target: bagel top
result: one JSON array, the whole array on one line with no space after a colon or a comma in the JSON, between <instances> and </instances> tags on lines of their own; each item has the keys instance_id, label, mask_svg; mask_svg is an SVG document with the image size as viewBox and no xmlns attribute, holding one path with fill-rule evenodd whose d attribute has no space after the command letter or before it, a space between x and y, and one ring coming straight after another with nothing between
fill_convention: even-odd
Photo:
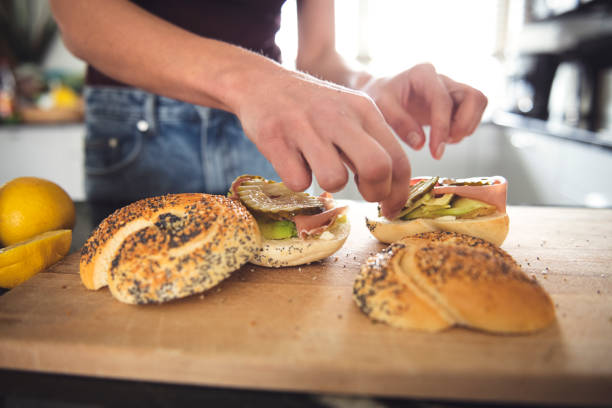
<instances>
[{"instance_id":1,"label":"bagel top","mask_svg":"<svg viewBox=\"0 0 612 408\"><path fill-rule=\"evenodd\" d=\"M407 246L402 243L393 243L378 253L370 256L362 266L353 286L353 297L358 306L364 313L374 320L385 322L394 327L434 332L446 329L452 326L454 321L418 290L412 282L405 278L397 262L402 258L402 253Z\"/></svg>"},{"instance_id":2,"label":"bagel top","mask_svg":"<svg viewBox=\"0 0 612 408\"><path fill-rule=\"evenodd\" d=\"M102 221L82 248L80 263L80 275L85 286L90 289L97 289L108 284L113 295L120 300L129 303L147 303L164 301L200 292L216 284L249 260L260 249L261 241L258 226L251 214L238 202L223 196L195 193L185 193L154 197L141 200L119 209Z\"/></svg>"},{"instance_id":3,"label":"bagel top","mask_svg":"<svg viewBox=\"0 0 612 408\"><path fill-rule=\"evenodd\" d=\"M455 324L497 333L525 333L539 330L551 324L555 318L554 307L549 296L535 280L528 277L514 259L503 250L484 240L461 234L446 232L427 232L404 238L393 244L386 250L388 255L379 255L377 260L381 265L376 267L375 258L369 259L355 283L355 300L362 310L376 320L381 320L395 326L435 330L446 328L440 318L449 323L446 327ZM416 298L427 303L438 315L426 310L415 312ZM396 312L389 319L389 309L392 305ZM411 297L403 296L407 291L411 291ZM376 270L386 270L383 275Z\"/></svg>"}]
</instances>

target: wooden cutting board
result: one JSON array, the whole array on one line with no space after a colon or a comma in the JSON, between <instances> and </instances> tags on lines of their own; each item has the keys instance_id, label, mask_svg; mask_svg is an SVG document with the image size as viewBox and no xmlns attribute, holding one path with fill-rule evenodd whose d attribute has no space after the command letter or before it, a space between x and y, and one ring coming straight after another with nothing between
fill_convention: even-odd
<instances>
[{"instance_id":1,"label":"wooden cutting board","mask_svg":"<svg viewBox=\"0 0 612 408\"><path fill-rule=\"evenodd\" d=\"M364 215L376 205L352 202L349 216L353 230L343 249L323 262L308 266L275 270L246 265L221 285L206 293L164 305L132 306L116 302L106 289L92 293L80 285L77 253L0 297L0 368L177 383L278 390L288 390L428 398L588 404L612 403L612 211L533 207L509 207L511 224L509 237L503 246L551 294L557 311L557 325L533 335L499 336L457 327L437 335L396 329L370 321L352 301L352 282L364 258L384 247L371 237L364 224Z\"/></svg>"}]
</instances>

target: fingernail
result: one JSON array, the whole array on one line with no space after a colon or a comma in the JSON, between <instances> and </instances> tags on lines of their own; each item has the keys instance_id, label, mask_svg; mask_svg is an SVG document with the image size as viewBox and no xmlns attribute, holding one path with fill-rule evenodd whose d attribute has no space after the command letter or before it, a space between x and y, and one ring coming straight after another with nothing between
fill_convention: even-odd
<instances>
[{"instance_id":1,"label":"fingernail","mask_svg":"<svg viewBox=\"0 0 612 408\"><path fill-rule=\"evenodd\" d=\"M438 145L436 152L436 158L439 159L441 158L444 152L445 148L445 144L446 143L442 142Z\"/></svg>"},{"instance_id":2,"label":"fingernail","mask_svg":"<svg viewBox=\"0 0 612 408\"><path fill-rule=\"evenodd\" d=\"M421 145L421 137L418 133L413 131L414 132L410 132L407 137L408 141L411 146L411 147L416 148Z\"/></svg>"}]
</instances>

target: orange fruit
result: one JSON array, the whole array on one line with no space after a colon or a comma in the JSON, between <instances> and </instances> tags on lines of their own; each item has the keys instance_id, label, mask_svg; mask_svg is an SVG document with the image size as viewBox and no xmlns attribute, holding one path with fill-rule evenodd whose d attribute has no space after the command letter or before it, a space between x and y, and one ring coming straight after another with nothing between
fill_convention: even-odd
<instances>
[{"instance_id":1,"label":"orange fruit","mask_svg":"<svg viewBox=\"0 0 612 408\"><path fill-rule=\"evenodd\" d=\"M71 245L72 231L68 229L66 230L58 230L46 232L30 239L4 248L0 248L0 287L5 288L12 288L27 280L36 274L60 260L68 253Z\"/></svg>"},{"instance_id":2,"label":"orange fruit","mask_svg":"<svg viewBox=\"0 0 612 408\"><path fill-rule=\"evenodd\" d=\"M31 238L47 231L63 229L73 229L75 221L75 209L73 201L61 187L51 181L34 177L21 177L10 181L0 188L0 245L5 246L12 245Z\"/></svg>"}]
</instances>

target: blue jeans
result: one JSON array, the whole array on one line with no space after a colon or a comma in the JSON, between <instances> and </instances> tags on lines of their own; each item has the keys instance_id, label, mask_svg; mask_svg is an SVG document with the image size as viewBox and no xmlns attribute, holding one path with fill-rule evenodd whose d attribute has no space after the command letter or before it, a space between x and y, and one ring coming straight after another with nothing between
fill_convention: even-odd
<instances>
[{"instance_id":1,"label":"blue jeans","mask_svg":"<svg viewBox=\"0 0 612 408\"><path fill-rule=\"evenodd\" d=\"M272 166L245 135L237 117L229 112L194 105L131 88L109 87L90 87L85 89L86 116L85 165L86 174L85 185L88 200L94 202L127 203L146 197L169 193L192 192L205 192L215 194L226 194L233 180L241 174L256 174L270 179L279 180Z\"/></svg>"}]
</instances>

